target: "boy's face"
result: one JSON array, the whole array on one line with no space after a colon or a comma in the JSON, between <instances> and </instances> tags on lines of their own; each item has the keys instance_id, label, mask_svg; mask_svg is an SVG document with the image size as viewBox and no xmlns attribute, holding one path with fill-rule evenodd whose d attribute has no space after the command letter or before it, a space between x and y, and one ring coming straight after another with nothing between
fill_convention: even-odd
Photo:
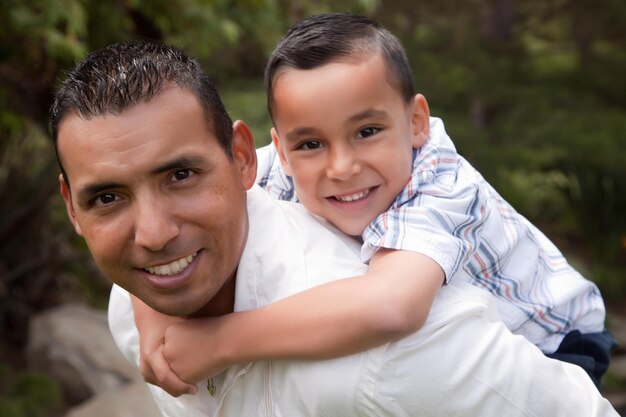
<instances>
[{"instance_id":1,"label":"boy's face","mask_svg":"<svg viewBox=\"0 0 626 417\"><path fill-rule=\"evenodd\" d=\"M247 230L246 189L252 186L256 172L256 162L253 140L247 129L236 123L233 139L233 160L229 159L206 122L204 112L194 94L178 87L170 87L146 103L140 103L120 113L84 119L76 114L66 115L60 126L58 147L71 187L60 177L61 192L76 230L85 240L100 269L112 280L157 310L170 315L188 315L196 313L224 313L231 309L234 286L233 277L246 240Z\"/></svg>"},{"instance_id":2,"label":"boy's face","mask_svg":"<svg viewBox=\"0 0 626 417\"><path fill-rule=\"evenodd\" d=\"M398 91L389 83L386 68L380 54L342 59L311 70L285 69L274 80L274 128L271 133L286 173L292 176L300 201L312 212L325 218L349 235L360 235L368 224L388 208L410 179L412 164L412 150L426 143L429 131L429 110L424 96L418 95L407 105Z\"/></svg>"}]
</instances>

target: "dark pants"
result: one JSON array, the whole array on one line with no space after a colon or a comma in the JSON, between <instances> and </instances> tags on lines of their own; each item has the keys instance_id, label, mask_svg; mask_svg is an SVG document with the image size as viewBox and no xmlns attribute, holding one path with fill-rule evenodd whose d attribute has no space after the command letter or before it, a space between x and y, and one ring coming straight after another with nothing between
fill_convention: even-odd
<instances>
[{"instance_id":1,"label":"dark pants","mask_svg":"<svg viewBox=\"0 0 626 417\"><path fill-rule=\"evenodd\" d=\"M575 330L568 333L563 340L558 349L554 353L545 355L551 358L575 364L581 366L589 375L597 387L600 388L601 379L608 368L612 350L618 345L608 329L598 333L590 333L582 334L579 330Z\"/></svg>"}]
</instances>

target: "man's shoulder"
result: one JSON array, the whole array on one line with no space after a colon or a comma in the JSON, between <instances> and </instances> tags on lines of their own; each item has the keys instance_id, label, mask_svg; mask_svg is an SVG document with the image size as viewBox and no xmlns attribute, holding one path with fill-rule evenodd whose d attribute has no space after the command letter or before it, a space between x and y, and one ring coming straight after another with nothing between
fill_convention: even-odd
<instances>
[{"instance_id":1,"label":"man's shoulder","mask_svg":"<svg viewBox=\"0 0 626 417\"><path fill-rule=\"evenodd\" d=\"M365 268L359 257L360 245L357 241L343 234L325 220L311 214L301 204L274 200L257 186L248 192L248 205L249 227L248 240L238 269L237 280L238 309L254 308L325 282L363 273Z\"/></svg>"},{"instance_id":2,"label":"man's shoulder","mask_svg":"<svg viewBox=\"0 0 626 417\"><path fill-rule=\"evenodd\" d=\"M249 239L251 243L262 245L267 249L269 241L277 247L284 247L294 245L301 248L302 252L309 254L327 253L329 247L336 249L350 259L360 264L359 256L360 244L354 238L347 236L326 220L309 212L302 204L292 202L275 200L259 187L255 185L248 193L248 213L250 221L250 228Z\"/></svg>"}]
</instances>

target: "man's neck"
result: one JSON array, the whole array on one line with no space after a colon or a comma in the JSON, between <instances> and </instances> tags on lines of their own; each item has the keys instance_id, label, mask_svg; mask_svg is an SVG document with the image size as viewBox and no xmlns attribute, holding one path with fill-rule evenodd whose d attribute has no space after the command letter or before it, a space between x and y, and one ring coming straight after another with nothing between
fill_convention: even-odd
<instances>
[{"instance_id":1,"label":"man's neck","mask_svg":"<svg viewBox=\"0 0 626 417\"><path fill-rule=\"evenodd\" d=\"M236 283L236 269L232 276L224 285L216 295L205 306L188 316L188 318L206 317L213 316L222 316L233 312L234 310L235 293Z\"/></svg>"}]
</instances>

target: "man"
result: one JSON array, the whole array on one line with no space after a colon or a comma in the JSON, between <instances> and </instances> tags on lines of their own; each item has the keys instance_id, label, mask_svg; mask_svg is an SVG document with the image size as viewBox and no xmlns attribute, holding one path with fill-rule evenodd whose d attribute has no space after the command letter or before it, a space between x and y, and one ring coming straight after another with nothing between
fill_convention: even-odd
<instances>
[{"instance_id":1,"label":"man","mask_svg":"<svg viewBox=\"0 0 626 417\"><path fill-rule=\"evenodd\" d=\"M52 132L62 172L58 180L68 213L77 233L83 236L100 269L115 283L109 308L110 326L120 348L136 364L138 360L138 340L127 290L155 309L168 315L185 317L216 316L259 307L337 277L362 273L365 267L359 261L357 244L295 204L274 202L254 184L257 164L252 135L243 122L231 123L215 89L197 63L175 50L157 44L132 43L114 45L95 52L76 66L56 95L52 111ZM213 379L197 395L174 398L155 387L150 387L163 414L169 416L221 415L232 416L284 415L293 416L341 416L558 415L602 416L617 415L580 368L547 358L533 345L507 330L498 318L490 294L459 283L442 289L434 302L428 321L417 334L360 354L318 362L268 361L234 366Z\"/></svg>"}]
</instances>

